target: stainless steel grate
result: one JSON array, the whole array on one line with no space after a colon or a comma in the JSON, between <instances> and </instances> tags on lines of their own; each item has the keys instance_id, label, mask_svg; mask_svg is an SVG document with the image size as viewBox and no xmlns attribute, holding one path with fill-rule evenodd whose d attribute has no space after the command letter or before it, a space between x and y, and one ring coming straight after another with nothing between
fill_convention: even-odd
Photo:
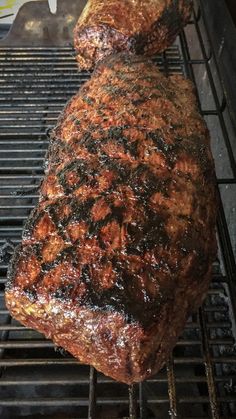
<instances>
[{"instance_id":1,"label":"stainless steel grate","mask_svg":"<svg viewBox=\"0 0 236 419\"><path fill-rule=\"evenodd\" d=\"M192 20L177 42L162 55L155 58L158 67L167 74L184 73L193 80L197 88L199 105L211 131L219 187L222 197L218 222L219 258L214 267L214 279L206 301L198 313L191 317L166 367L155 377L140 385L129 387L115 382L87 366L82 365L37 333L26 328L10 318L4 303L4 286L8 261L15 246L21 239L22 225L37 201L37 190L43 174L43 160L48 145L47 130L54 125L58 115L67 100L89 76L86 72L78 74L72 48L0 48L0 245L1 258L0 275L0 417L8 419L21 417L38 418L42 416L48 418L105 418L176 419L205 418L222 419L236 418L236 350L234 336L236 306L235 289L236 273L234 251L236 244L233 222L235 211L233 203L236 192L236 167L231 142L233 135L228 115L227 102L224 96L211 47L206 36L206 30L200 8L196 7Z\"/></svg>"}]
</instances>

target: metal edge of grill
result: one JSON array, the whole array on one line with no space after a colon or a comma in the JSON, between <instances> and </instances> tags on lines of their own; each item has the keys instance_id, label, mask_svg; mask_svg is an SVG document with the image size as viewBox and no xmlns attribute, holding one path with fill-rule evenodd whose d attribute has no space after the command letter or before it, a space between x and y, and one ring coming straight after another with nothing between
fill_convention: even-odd
<instances>
[{"instance_id":1,"label":"metal edge of grill","mask_svg":"<svg viewBox=\"0 0 236 419\"><path fill-rule=\"evenodd\" d=\"M190 318L184 332L166 366L158 375L141 384L130 387L117 383L97 372L91 367L83 365L37 333L25 328L11 319L4 305L4 287L7 265L14 247L20 240L23 223L37 201L37 192L43 173L43 161L48 142L47 129L53 126L59 113L66 101L90 75L77 72L72 48L0 48L1 87L0 96L0 152L0 198L3 203L0 207L0 248L2 262L0 268L0 374L0 413L2 418L30 417L35 418L42 414L48 418L114 418L147 419L155 417L176 419L205 418L221 419L236 418L236 362L235 335L236 302L235 283L236 271L234 254L235 241L225 203L229 201L226 194L236 194L236 163L231 141L232 134L227 106L213 51L198 1L196 1L192 19L186 29L182 31L175 45L153 60L165 74L183 73L195 83L200 109L208 123L212 136L216 135L219 143L215 153L220 149L225 163L223 168L216 154L217 179L221 197L218 222L219 259L214 266L214 278L207 298L202 308ZM202 79L207 80L208 98L204 97Z\"/></svg>"}]
</instances>

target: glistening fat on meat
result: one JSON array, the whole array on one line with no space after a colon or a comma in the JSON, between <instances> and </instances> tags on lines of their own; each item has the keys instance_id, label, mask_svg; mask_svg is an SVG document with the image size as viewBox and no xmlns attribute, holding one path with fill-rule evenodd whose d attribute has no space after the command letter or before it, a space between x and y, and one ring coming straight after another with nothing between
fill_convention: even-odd
<instances>
[{"instance_id":1,"label":"glistening fat on meat","mask_svg":"<svg viewBox=\"0 0 236 419\"><path fill-rule=\"evenodd\" d=\"M138 382L157 372L165 363L185 325L187 318L201 303L206 293L211 279L212 263L216 255L216 242L215 231L217 204L214 165L210 147L209 135L204 121L198 111L192 83L179 76L164 77L151 62L121 54L107 59L98 66L92 77L69 102L62 113L51 138L45 177L41 187L40 201L26 224L22 242L17 249L11 264L6 291L6 304L13 316L25 325L43 333L83 362L92 365L105 374L125 383Z\"/></svg>"},{"instance_id":2,"label":"glistening fat on meat","mask_svg":"<svg viewBox=\"0 0 236 419\"><path fill-rule=\"evenodd\" d=\"M188 21L190 17L192 4L192 0L122 0L118 1L114 0L88 0L83 12L80 17L74 31L74 43L77 55L77 60L81 69L90 69L94 68L95 64L110 54L124 51L128 51L135 54L153 55L164 50L173 43L178 34Z\"/></svg>"}]
</instances>

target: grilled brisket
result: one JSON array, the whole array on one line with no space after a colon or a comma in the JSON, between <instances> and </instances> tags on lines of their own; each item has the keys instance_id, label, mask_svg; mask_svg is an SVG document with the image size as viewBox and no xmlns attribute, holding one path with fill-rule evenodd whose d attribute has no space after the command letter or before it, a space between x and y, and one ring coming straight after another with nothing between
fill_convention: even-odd
<instances>
[{"instance_id":1,"label":"grilled brisket","mask_svg":"<svg viewBox=\"0 0 236 419\"><path fill-rule=\"evenodd\" d=\"M216 194L214 165L210 149L209 134L203 119L198 112L192 84L180 76L164 77L152 63L121 54L107 59L98 66L92 77L67 104L52 135L47 160L45 177L42 184L39 204L32 213L24 229L23 240L15 252L9 272L9 280L6 287L6 303L12 316L27 326L36 329L78 358L117 380L128 383L141 381L159 370L167 359L191 312L199 306L207 291L211 277L212 263L216 255L215 225L216 221Z\"/></svg>"},{"instance_id":2,"label":"grilled brisket","mask_svg":"<svg viewBox=\"0 0 236 419\"><path fill-rule=\"evenodd\" d=\"M121 51L127 51L138 54L152 55L165 49L173 42L181 29L187 22L190 16L192 0L124 0L119 1L113 0L100 1L96 0L89 0L82 14L79 19L74 31L74 43L77 54L77 59L81 69L89 69L93 68L95 64L109 54Z\"/></svg>"}]
</instances>

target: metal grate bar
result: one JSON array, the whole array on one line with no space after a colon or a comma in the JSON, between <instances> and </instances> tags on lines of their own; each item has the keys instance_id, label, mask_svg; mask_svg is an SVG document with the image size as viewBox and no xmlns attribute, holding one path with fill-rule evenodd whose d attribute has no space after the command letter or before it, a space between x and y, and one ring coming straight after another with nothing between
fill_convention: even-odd
<instances>
[{"instance_id":1,"label":"metal grate bar","mask_svg":"<svg viewBox=\"0 0 236 419\"><path fill-rule=\"evenodd\" d=\"M90 371L89 390L89 404L88 415L88 419L96 419L96 390L97 378L97 374L96 370L92 367L90 367Z\"/></svg>"},{"instance_id":2,"label":"metal grate bar","mask_svg":"<svg viewBox=\"0 0 236 419\"><path fill-rule=\"evenodd\" d=\"M48 386L52 385L65 385L63 386L72 385L76 385L81 384L85 385L90 383L90 379L86 378L63 378L59 379L49 379L21 380L21 386L33 385L37 384L41 386L42 385ZM203 377L183 378L178 378L174 381L177 383L189 383L187 384L206 382L206 377L202 376ZM18 379L12 380L1 379L0 386L14 386L18 384ZM168 381L167 377L160 378L156 377L156 378L147 379L149 384L154 383L167 383ZM99 384L112 384L113 380L105 377L99 378ZM232 376L227 378L225 377L216 377L215 380L217 382L227 382L228 380L232 380L236 377ZM144 402L139 399L140 411L141 409L141 404ZM139 384L139 387L143 388L142 384ZM143 401L143 396L141 398ZM140 415L141 418L141 412Z\"/></svg>"},{"instance_id":3,"label":"metal grate bar","mask_svg":"<svg viewBox=\"0 0 236 419\"><path fill-rule=\"evenodd\" d=\"M175 380L174 367L174 363L173 356L171 356L168 361L167 366L167 370L168 388L168 392L170 403L170 409L169 413L170 419L175 419L177 416L178 418L177 407L177 402L176 391Z\"/></svg>"},{"instance_id":4,"label":"metal grate bar","mask_svg":"<svg viewBox=\"0 0 236 419\"><path fill-rule=\"evenodd\" d=\"M147 404L146 395L144 389L144 387L142 383L139 383L139 413L140 419L148 419L147 416Z\"/></svg>"},{"instance_id":5,"label":"metal grate bar","mask_svg":"<svg viewBox=\"0 0 236 419\"><path fill-rule=\"evenodd\" d=\"M136 389L135 385L131 385L130 387L129 385L129 391L128 389L129 395L129 419L136 419L137 402L136 395Z\"/></svg>"},{"instance_id":6,"label":"metal grate bar","mask_svg":"<svg viewBox=\"0 0 236 419\"><path fill-rule=\"evenodd\" d=\"M48 398L26 399L0 399L0 406L89 406L89 402L87 398L71 398ZM132 403L129 398L118 398L114 399L108 398L97 398L97 405L120 405L120 404L132 406ZM208 397L183 397L179 398L179 404L208 404L209 402ZM169 397L161 397L159 398L148 398L147 400L149 404L169 404ZM219 401L223 403L230 403L236 401L236 395L221 397L220 396ZM135 415L131 416L130 414L130 419L134 419L137 417Z\"/></svg>"},{"instance_id":7,"label":"metal grate bar","mask_svg":"<svg viewBox=\"0 0 236 419\"><path fill-rule=\"evenodd\" d=\"M59 359L61 358L47 358L39 359L35 358L29 359L4 359L0 360L0 366L18 366L41 365L61 365L65 364L76 365L82 365L78 360L71 358ZM203 360L201 356L197 357L192 357L179 357L173 359L175 365L199 365L203 363ZM212 357L211 360L213 364L236 364L236 356L232 356L228 357L221 356L219 357Z\"/></svg>"},{"instance_id":8,"label":"metal grate bar","mask_svg":"<svg viewBox=\"0 0 236 419\"><path fill-rule=\"evenodd\" d=\"M204 310L200 308L199 313L199 319L201 326L202 343L202 347L204 359L206 374L207 381L209 393L210 405L211 411L211 415L212 419L218 419L220 418L218 402L217 401L216 387L215 384L213 367L212 363L210 350L208 342L208 338L206 324L204 314Z\"/></svg>"}]
</instances>

